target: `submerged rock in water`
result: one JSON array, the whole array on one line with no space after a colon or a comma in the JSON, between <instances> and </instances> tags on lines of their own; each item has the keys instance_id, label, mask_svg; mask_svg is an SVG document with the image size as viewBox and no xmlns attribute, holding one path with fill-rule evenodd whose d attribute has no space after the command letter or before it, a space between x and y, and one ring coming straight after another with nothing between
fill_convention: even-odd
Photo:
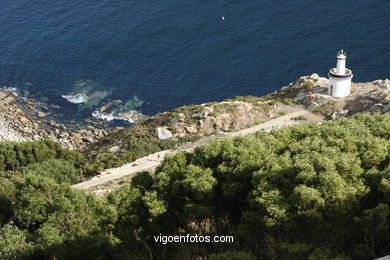
<instances>
[{"instance_id":1,"label":"submerged rock in water","mask_svg":"<svg viewBox=\"0 0 390 260\"><path fill-rule=\"evenodd\" d=\"M37 114L39 118L42 118L47 116L47 114L41 111L39 111L38 114Z\"/></svg>"}]
</instances>

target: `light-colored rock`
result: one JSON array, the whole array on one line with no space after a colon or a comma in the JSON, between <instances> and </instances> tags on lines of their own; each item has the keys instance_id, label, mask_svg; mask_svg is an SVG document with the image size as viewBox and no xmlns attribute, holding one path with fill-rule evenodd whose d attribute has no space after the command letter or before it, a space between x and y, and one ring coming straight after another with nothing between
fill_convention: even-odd
<instances>
[{"instance_id":1,"label":"light-colored rock","mask_svg":"<svg viewBox=\"0 0 390 260\"><path fill-rule=\"evenodd\" d=\"M47 114L41 111L39 111L38 114L37 114L39 118L42 118L47 116Z\"/></svg>"},{"instance_id":2,"label":"light-colored rock","mask_svg":"<svg viewBox=\"0 0 390 260\"><path fill-rule=\"evenodd\" d=\"M204 109L200 112L193 115L194 118L200 119L204 119L210 115L214 110L213 108L209 107L204 107Z\"/></svg>"},{"instance_id":3,"label":"light-colored rock","mask_svg":"<svg viewBox=\"0 0 390 260\"><path fill-rule=\"evenodd\" d=\"M78 146L82 145L83 142L82 137L80 133L72 133L71 137L75 145Z\"/></svg>"},{"instance_id":4,"label":"light-colored rock","mask_svg":"<svg viewBox=\"0 0 390 260\"><path fill-rule=\"evenodd\" d=\"M316 73L312 73L314 74L311 74L309 78L313 80L318 80L320 78L318 74Z\"/></svg>"},{"instance_id":5,"label":"light-colored rock","mask_svg":"<svg viewBox=\"0 0 390 260\"><path fill-rule=\"evenodd\" d=\"M172 132L170 131L165 127L157 127L156 130L156 134L158 138L162 140L172 138L173 136Z\"/></svg>"},{"instance_id":6,"label":"light-colored rock","mask_svg":"<svg viewBox=\"0 0 390 260\"><path fill-rule=\"evenodd\" d=\"M25 127L29 122L29 120L24 116L23 116L19 118L19 120Z\"/></svg>"},{"instance_id":7,"label":"light-colored rock","mask_svg":"<svg viewBox=\"0 0 390 260\"><path fill-rule=\"evenodd\" d=\"M139 120L143 118L145 118L145 116L139 112L135 110L131 110L129 111L128 111L122 114L122 118L123 117L131 123L134 123Z\"/></svg>"},{"instance_id":8,"label":"light-colored rock","mask_svg":"<svg viewBox=\"0 0 390 260\"><path fill-rule=\"evenodd\" d=\"M186 136L186 134L187 133L184 132L176 134L177 136L181 138Z\"/></svg>"},{"instance_id":9,"label":"light-colored rock","mask_svg":"<svg viewBox=\"0 0 390 260\"><path fill-rule=\"evenodd\" d=\"M184 114L183 113L179 113L177 117L178 121L180 122L184 122L186 118Z\"/></svg>"},{"instance_id":10,"label":"light-colored rock","mask_svg":"<svg viewBox=\"0 0 390 260\"><path fill-rule=\"evenodd\" d=\"M197 129L196 129L195 125L191 125L193 126L189 126L185 127L186 131L187 132L192 134L196 134L197 133Z\"/></svg>"},{"instance_id":11,"label":"light-colored rock","mask_svg":"<svg viewBox=\"0 0 390 260\"><path fill-rule=\"evenodd\" d=\"M216 130L221 130L225 131L229 130L230 126L231 126L232 122L230 115L226 113L222 114L221 114L216 117L216 123L215 121Z\"/></svg>"},{"instance_id":12,"label":"light-colored rock","mask_svg":"<svg viewBox=\"0 0 390 260\"><path fill-rule=\"evenodd\" d=\"M102 113L108 110L110 106L111 105L105 105L99 108L99 112Z\"/></svg>"}]
</instances>

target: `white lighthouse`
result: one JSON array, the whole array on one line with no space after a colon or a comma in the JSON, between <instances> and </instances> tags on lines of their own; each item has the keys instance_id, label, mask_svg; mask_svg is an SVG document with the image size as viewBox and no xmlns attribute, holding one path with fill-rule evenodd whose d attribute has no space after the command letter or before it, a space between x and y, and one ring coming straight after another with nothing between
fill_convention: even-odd
<instances>
[{"instance_id":1,"label":"white lighthouse","mask_svg":"<svg viewBox=\"0 0 390 260\"><path fill-rule=\"evenodd\" d=\"M351 87L351 80L353 76L352 72L351 70L346 68L346 53L342 50L337 53L337 67L330 70L328 76L329 74L329 90L328 94L335 97L345 97L349 95L350 95Z\"/></svg>"}]
</instances>

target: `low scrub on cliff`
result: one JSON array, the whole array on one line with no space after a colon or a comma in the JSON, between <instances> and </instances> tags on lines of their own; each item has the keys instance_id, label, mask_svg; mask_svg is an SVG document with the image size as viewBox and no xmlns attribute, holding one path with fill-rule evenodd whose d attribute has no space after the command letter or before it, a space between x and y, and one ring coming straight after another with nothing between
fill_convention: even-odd
<instances>
[{"instance_id":1,"label":"low scrub on cliff","mask_svg":"<svg viewBox=\"0 0 390 260\"><path fill-rule=\"evenodd\" d=\"M95 175L106 169L117 167L153 153L173 148L179 144L195 140L193 137L186 137L178 139L169 139L161 140L156 136L154 128L141 125L138 125L131 128L116 131L98 142L93 144L88 147L83 152L85 160L83 167L83 172L87 175Z\"/></svg>"}]
</instances>

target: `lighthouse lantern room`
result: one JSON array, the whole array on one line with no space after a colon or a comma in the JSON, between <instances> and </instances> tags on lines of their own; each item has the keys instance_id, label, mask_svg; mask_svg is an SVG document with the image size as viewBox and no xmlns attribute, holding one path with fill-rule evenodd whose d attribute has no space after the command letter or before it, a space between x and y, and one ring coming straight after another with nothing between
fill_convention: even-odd
<instances>
[{"instance_id":1,"label":"lighthouse lantern room","mask_svg":"<svg viewBox=\"0 0 390 260\"><path fill-rule=\"evenodd\" d=\"M351 70L346 68L346 53L342 50L337 53L337 67L330 70L328 76L329 74L329 87L328 94L335 97L345 97L349 95L350 95L351 87L351 80L353 76L352 72Z\"/></svg>"}]
</instances>

